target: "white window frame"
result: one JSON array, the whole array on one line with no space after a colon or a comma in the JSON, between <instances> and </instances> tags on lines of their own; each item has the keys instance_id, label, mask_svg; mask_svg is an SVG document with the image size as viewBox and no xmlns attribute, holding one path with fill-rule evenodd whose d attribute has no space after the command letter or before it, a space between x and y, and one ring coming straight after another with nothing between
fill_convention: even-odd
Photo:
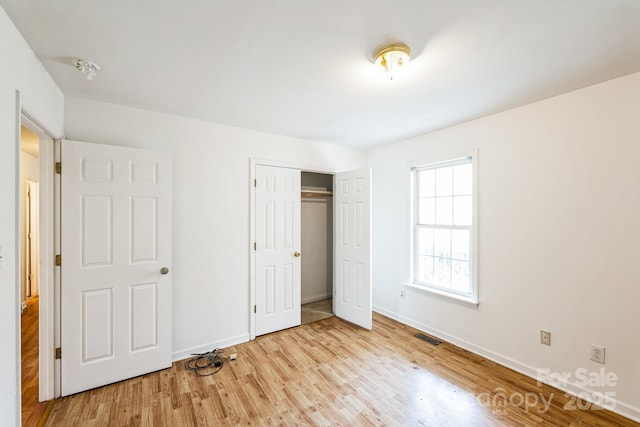
<instances>
[{"instance_id":1,"label":"white window frame","mask_svg":"<svg viewBox=\"0 0 640 427\"><path fill-rule=\"evenodd\" d=\"M422 162L412 164L410 168L411 219L410 221L411 251L410 261L411 279L408 286L475 305L479 305L478 260L478 237L479 233L478 220L478 149L471 152L432 159ZM451 166L467 160L469 158L472 169L472 216L470 251L469 257L470 265L469 269L471 289L469 293L462 293L453 289L449 289L426 283L417 281L417 266L418 246L417 235L419 227L417 222L418 206L418 187L416 183L417 173L420 170Z\"/></svg>"}]
</instances>

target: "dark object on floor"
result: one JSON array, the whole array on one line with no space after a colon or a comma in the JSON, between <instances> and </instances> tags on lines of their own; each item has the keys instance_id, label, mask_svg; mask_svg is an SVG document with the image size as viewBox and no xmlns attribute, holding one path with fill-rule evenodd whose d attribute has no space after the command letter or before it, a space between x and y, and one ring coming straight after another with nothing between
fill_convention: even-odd
<instances>
[{"instance_id":1,"label":"dark object on floor","mask_svg":"<svg viewBox=\"0 0 640 427\"><path fill-rule=\"evenodd\" d=\"M222 354L223 354L223 350L219 349L215 349L209 352L198 354L193 354L195 357L186 361L185 366L186 370L192 371L201 376L206 376L214 374L222 369L224 362Z\"/></svg>"},{"instance_id":2,"label":"dark object on floor","mask_svg":"<svg viewBox=\"0 0 640 427\"><path fill-rule=\"evenodd\" d=\"M436 340L436 339L421 333L417 333L413 336L418 338L435 346L441 344L441 341Z\"/></svg>"}]
</instances>

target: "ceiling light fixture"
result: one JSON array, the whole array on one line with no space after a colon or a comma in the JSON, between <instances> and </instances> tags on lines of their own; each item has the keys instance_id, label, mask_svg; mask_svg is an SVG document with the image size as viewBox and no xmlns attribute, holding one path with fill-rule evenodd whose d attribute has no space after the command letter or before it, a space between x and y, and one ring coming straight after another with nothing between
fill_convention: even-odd
<instances>
[{"instance_id":1,"label":"ceiling light fixture","mask_svg":"<svg viewBox=\"0 0 640 427\"><path fill-rule=\"evenodd\" d=\"M400 43L383 46L374 53L375 64L382 67L390 78L392 81L395 74L410 60L411 50L406 44Z\"/></svg>"},{"instance_id":2,"label":"ceiling light fixture","mask_svg":"<svg viewBox=\"0 0 640 427\"><path fill-rule=\"evenodd\" d=\"M100 68L96 63L85 59L77 58L73 61L75 68L81 72L86 74L87 80L93 80L97 74Z\"/></svg>"}]
</instances>

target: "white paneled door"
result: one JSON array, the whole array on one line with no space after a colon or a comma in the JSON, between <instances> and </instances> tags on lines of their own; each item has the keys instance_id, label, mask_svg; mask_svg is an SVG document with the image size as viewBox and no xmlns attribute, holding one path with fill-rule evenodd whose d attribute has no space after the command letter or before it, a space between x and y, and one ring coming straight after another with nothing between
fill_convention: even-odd
<instances>
[{"instance_id":1,"label":"white paneled door","mask_svg":"<svg viewBox=\"0 0 640 427\"><path fill-rule=\"evenodd\" d=\"M171 315L172 305L171 260L171 191L172 173L171 154L121 147L62 140L61 207L61 349L61 377L62 395L68 395L171 366Z\"/></svg>"},{"instance_id":2,"label":"white paneled door","mask_svg":"<svg viewBox=\"0 0 640 427\"><path fill-rule=\"evenodd\" d=\"M334 182L334 231L335 238L334 247L334 311L337 316L367 329L372 329L371 256L371 244L370 240L371 230L370 204L371 194L371 175L370 168L336 174Z\"/></svg>"},{"instance_id":3,"label":"white paneled door","mask_svg":"<svg viewBox=\"0 0 640 427\"><path fill-rule=\"evenodd\" d=\"M255 234L256 238L255 273L255 326L256 336L299 325L301 318L301 249L301 174L300 170L276 167L257 165L255 171L256 184L255 193Z\"/></svg>"}]
</instances>

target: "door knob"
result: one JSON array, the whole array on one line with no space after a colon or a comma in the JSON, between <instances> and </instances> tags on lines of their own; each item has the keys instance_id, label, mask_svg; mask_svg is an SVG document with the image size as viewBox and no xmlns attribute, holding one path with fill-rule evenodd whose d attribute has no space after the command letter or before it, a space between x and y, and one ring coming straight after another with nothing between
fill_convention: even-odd
<instances>
[{"instance_id":1,"label":"door knob","mask_svg":"<svg viewBox=\"0 0 640 427\"><path fill-rule=\"evenodd\" d=\"M166 267L162 267L160 271L161 274L164 275L168 274L169 270L170 269Z\"/></svg>"},{"instance_id":2,"label":"door knob","mask_svg":"<svg viewBox=\"0 0 640 427\"><path fill-rule=\"evenodd\" d=\"M297 251L293 253L294 257L300 257L301 255L301 253Z\"/></svg>"}]
</instances>

